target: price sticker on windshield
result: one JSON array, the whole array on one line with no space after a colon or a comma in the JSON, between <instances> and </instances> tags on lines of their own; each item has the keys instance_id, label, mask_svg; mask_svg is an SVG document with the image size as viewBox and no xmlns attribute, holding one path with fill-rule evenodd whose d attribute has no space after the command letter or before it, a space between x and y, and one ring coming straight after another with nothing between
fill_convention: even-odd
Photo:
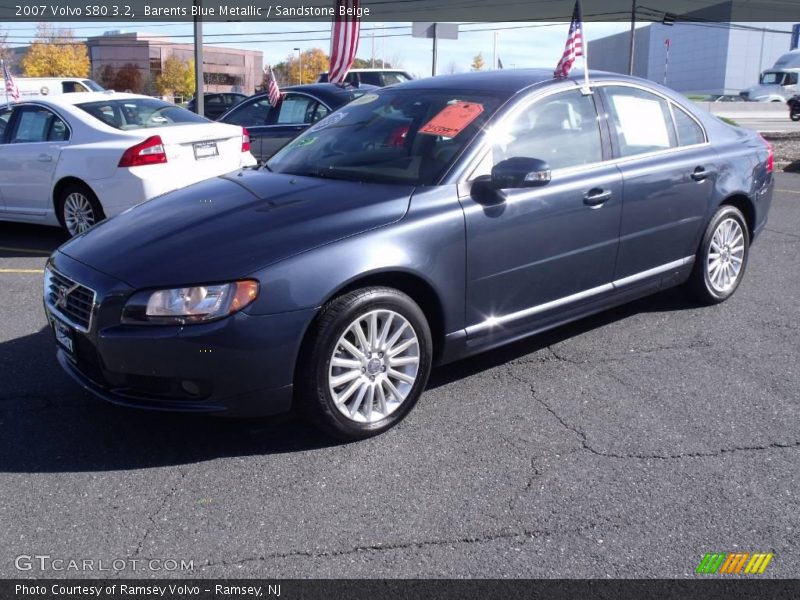
<instances>
[{"instance_id":1,"label":"price sticker on windshield","mask_svg":"<svg viewBox=\"0 0 800 600\"><path fill-rule=\"evenodd\" d=\"M449 137L455 137L462 131L483 112L484 109L482 104L471 102L458 101L448 105L419 130L419 133Z\"/></svg>"}]
</instances>

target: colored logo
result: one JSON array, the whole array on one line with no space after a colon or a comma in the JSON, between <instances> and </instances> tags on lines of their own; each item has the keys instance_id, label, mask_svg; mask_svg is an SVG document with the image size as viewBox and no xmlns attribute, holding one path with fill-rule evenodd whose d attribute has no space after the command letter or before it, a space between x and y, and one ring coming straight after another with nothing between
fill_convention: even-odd
<instances>
[{"instance_id":1,"label":"colored logo","mask_svg":"<svg viewBox=\"0 0 800 600\"><path fill-rule=\"evenodd\" d=\"M748 553L706 553L695 571L698 574L763 574L773 557L773 553Z\"/></svg>"}]
</instances>

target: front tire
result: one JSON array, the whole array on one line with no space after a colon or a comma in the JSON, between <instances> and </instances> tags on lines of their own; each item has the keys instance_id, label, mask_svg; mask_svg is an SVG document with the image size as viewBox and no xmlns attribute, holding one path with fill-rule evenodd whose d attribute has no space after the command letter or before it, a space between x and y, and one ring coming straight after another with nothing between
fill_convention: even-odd
<instances>
[{"instance_id":1,"label":"front tire","mask_svg":"<svg viewBox=\"0 0 800 600\"><path fill-rule=\"evenodd\" d=\"M384 287L371 287L353 291L334 299L323 308L302 352L297 384L298 398L302 412L318 427L331 436L346 440L356 440L380 434L401 421L415 405L426 386L432 362L432 343L430 329L424 313L411 298L396 289Z\"/></svg>"},{"instance_id":2,"label":"front tire","mask_svg":"<svg viewBox=\"0 0 800 600\"><path fill-rule=\"evenodd\" d=\"M731 297L740 284L746 269L749 253L749 235L744 216L735 206L723 205L716 212L706 229L696 257L694 267L689 282L690 288L697 299L706 304L720 303Z\"/></svg>"},{"instance_id":3,"label":"front tire","mask_svg":"<svg viewBox=\"0 0 800 600\"><path fill-rule=\"evenodd\" d=\"M70 183L60 193L56 201L57 215L63 229L69 237L80 235L105 218L103 210L96 196L88 186L80 183Z\"/></svg>"},{"instance_id":4,"label":"front tire","mask_svg":"<svg viewBox=\"0 0 800 600\"><path fill-rule=\"evenodd\" d=\"M792 121L800 121L800 111L796 112L794 112L790 113L790 117Z\"/></svg>"}]
</instances>

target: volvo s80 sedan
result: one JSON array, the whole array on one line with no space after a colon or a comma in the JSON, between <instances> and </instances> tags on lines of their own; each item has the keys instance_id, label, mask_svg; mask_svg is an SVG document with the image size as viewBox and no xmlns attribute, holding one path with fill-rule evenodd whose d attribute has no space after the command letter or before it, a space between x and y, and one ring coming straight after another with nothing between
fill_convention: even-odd
<instances>
[{"instance_id":1,"label":"volvo s80 sedan","mask_svg":"<svg viewBox=\"0 0 800 600\"><path fill-rule=\"evenodd\" d=\"M744 277L750 245L766 225L773 189L773 153L756 133L724 124L672 91L638 79L596 72L585 90L580 77L555 80L544 70L514 70L435 77L370 92L311 126L268 161L264 171L245 170L194 185L137 206L61 246L48 260L43 297L63 368L84 387L116 404L153 409L235 415L281 413L295 408L331 435L353 440L383 432L403 419L421 397L432 365L454 361L672 286L685 285L704 303L719 303L732 296Z\"/></svg>"}]
</instances>

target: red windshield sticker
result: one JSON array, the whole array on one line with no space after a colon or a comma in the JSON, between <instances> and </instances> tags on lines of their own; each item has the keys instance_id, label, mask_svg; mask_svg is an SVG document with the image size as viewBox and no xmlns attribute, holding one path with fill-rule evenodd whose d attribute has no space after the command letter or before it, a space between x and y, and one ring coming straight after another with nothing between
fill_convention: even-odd
<instances>
[{"instance_id":1,"label":"red windshield sticker","mask_svg":"<svg viewBox=\"0 0 800 600\"><path fill-rule=\"evenodd\" d=\"M484 109L482 105L478 103L458 101L447 106L441 111L419 130L419 133L449 137L455 137L483 112Z\"/></svg>"}]
</instances>

